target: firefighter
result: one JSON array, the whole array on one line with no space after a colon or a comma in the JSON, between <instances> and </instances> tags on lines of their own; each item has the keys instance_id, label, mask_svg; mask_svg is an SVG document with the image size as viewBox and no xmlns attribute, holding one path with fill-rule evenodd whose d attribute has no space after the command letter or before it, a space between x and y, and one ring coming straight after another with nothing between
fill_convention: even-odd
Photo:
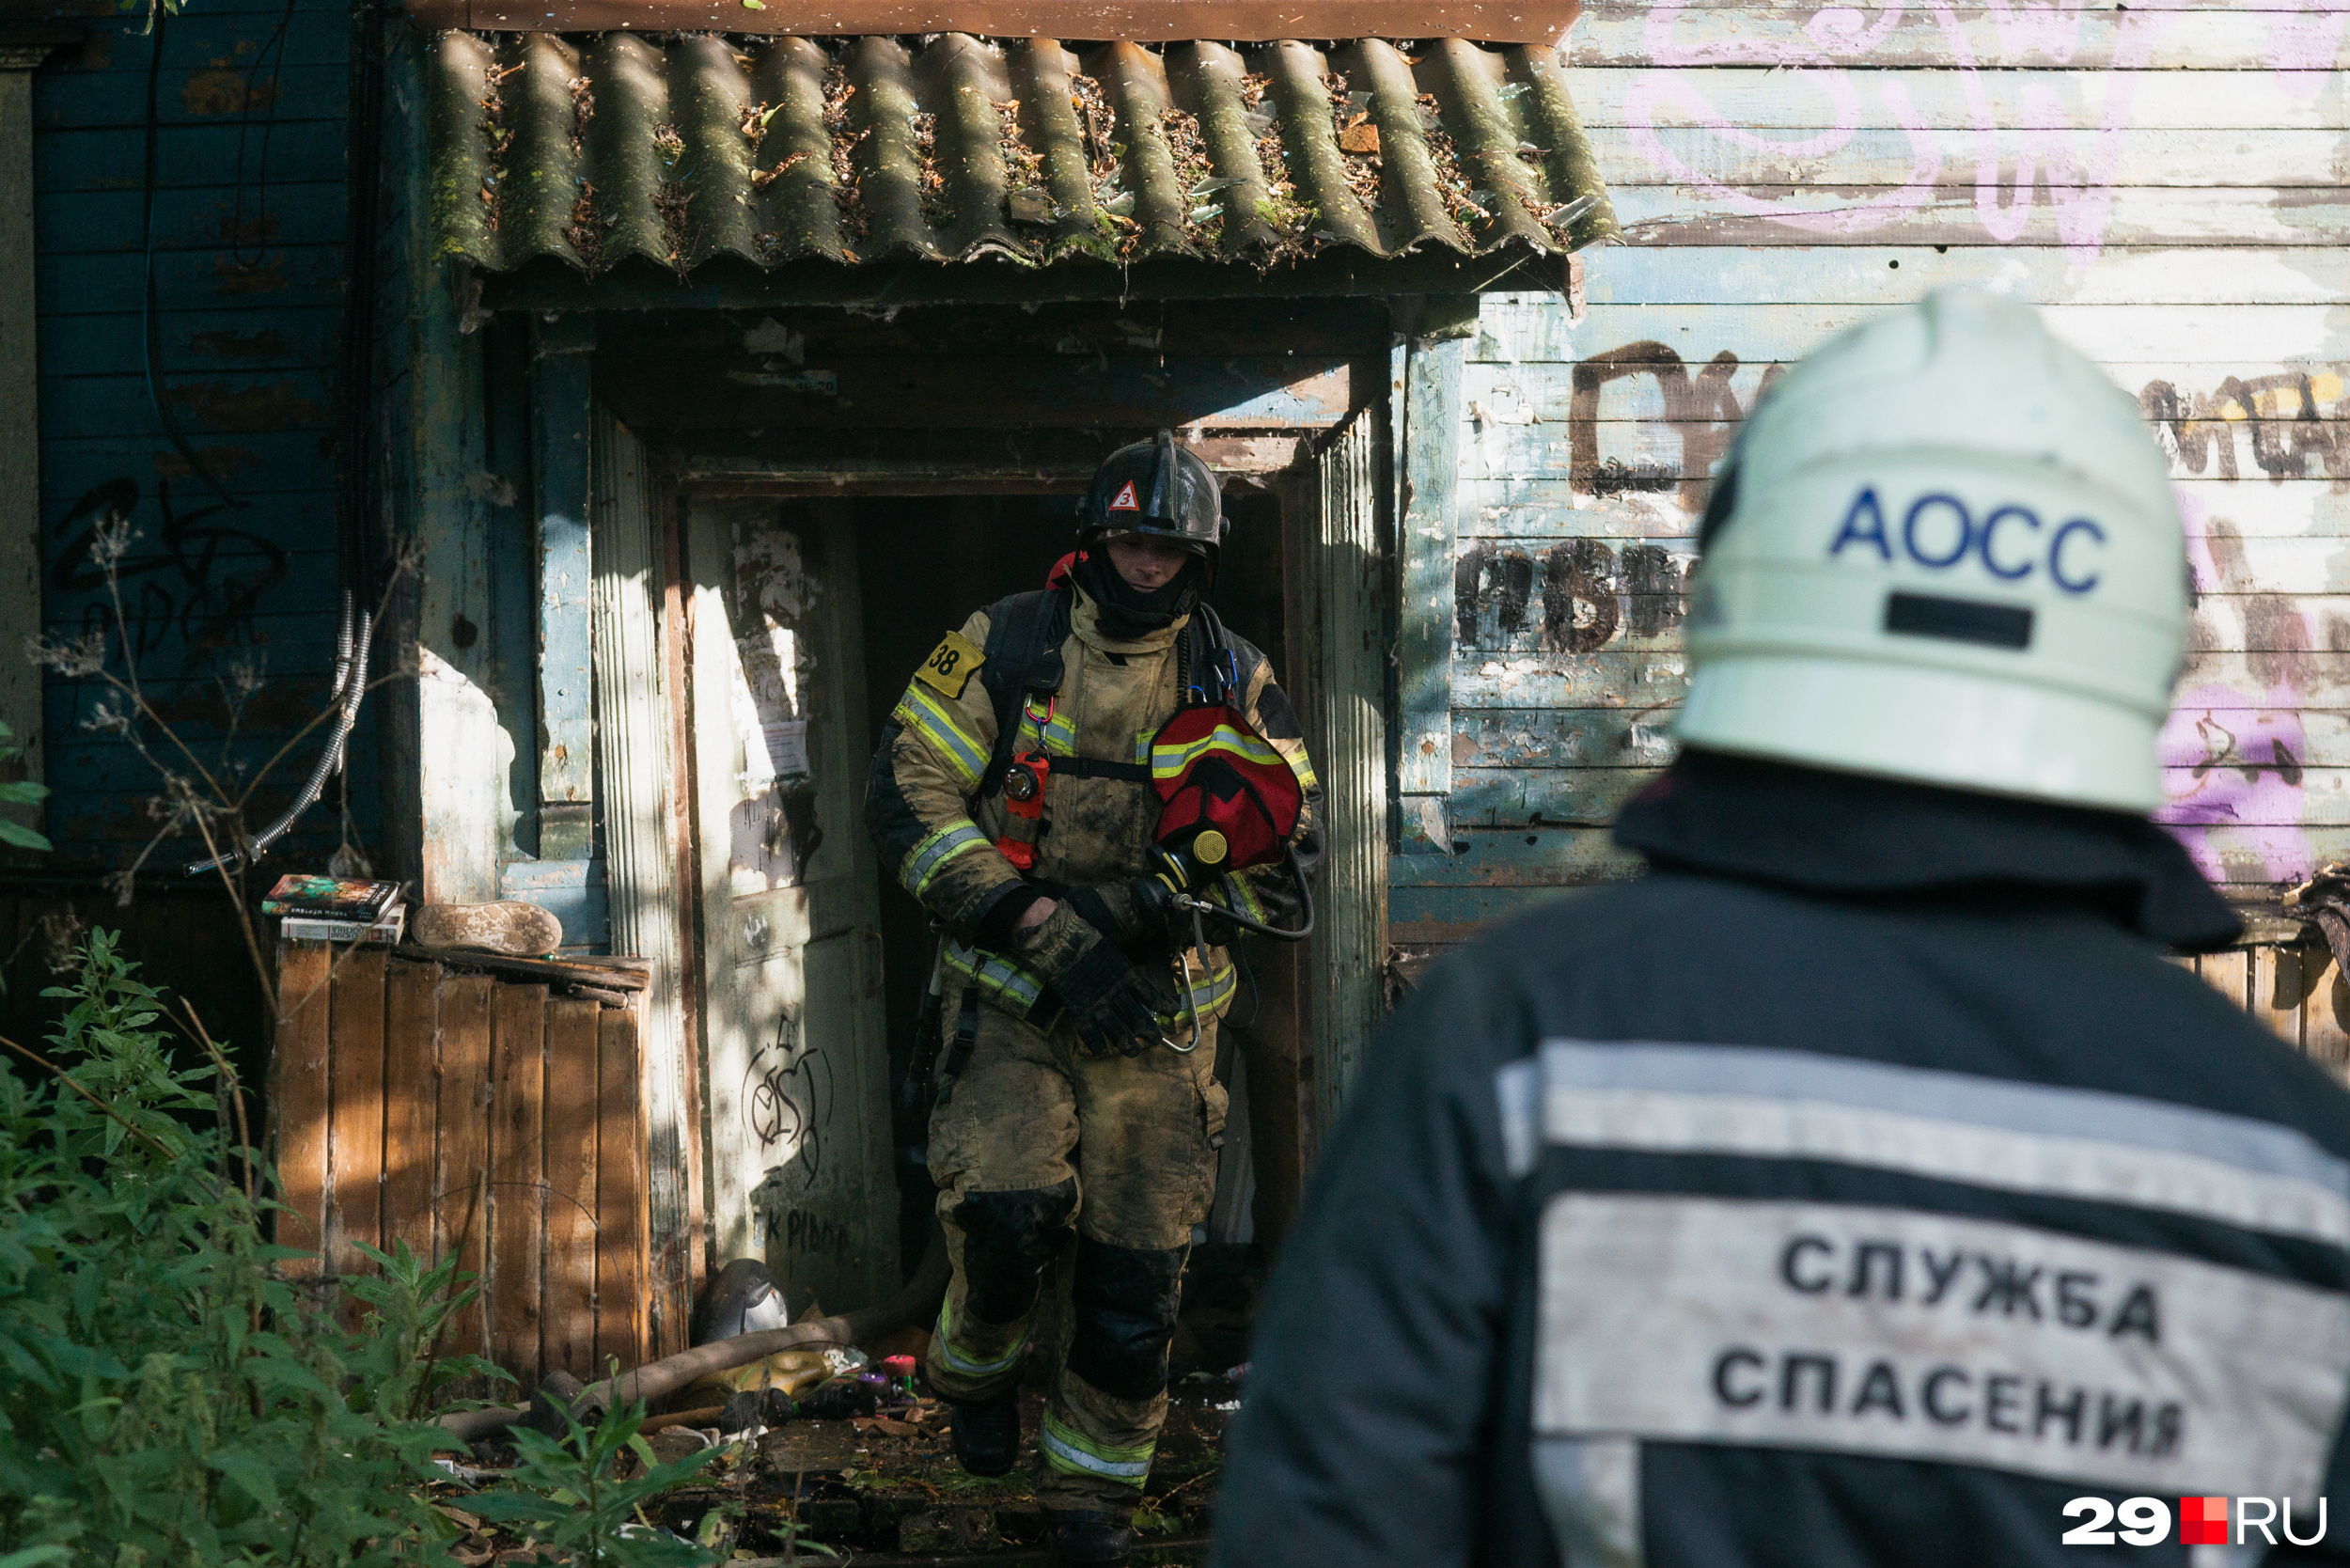
<instances>
[{"instance_id":1,"label":"firefighter","mask_svg":"<svg viewBox=\"0 0 2350 1568\"><path fill-rule=\"evenodd\" d=\"M1183 704L1219 700L1235 718L1210 737L1239 769L1274 767L1299 808L1284 863L1203 880L1204 902L1261 924L1290 921L1308 894L1319 793L1292 709L1261 652L1223 628L1207 604L1225 526L1218 485L1206 464L1163 431L1107 458L1080 505L1076 547L1043 591L1012 596L969 617L919 667L884 731L868 792L868 822L882 855L942 932L938 979L945 1013L927 1154L952 1264L952 1281L925 1359L931 1387L952 1404L952 1442L965 1470L994 1476L1012 1467L1020 1436L1017 1393L1047 1262L1064 1257L1060 1344L1043 1346L1051 1388L1037 1443L1036 1488L1059 1561L1124 1561L1130 1525L1165 1415L1168 1350L1192 1231L1208 1214L1227 1102L1214 1075L1217 1025L1235 991L1231 921L1182 908L1155 840L1163 806L1153 783L1171 763L1152 742Z\"/></svg>"},{"instance_id":2,"label":"firefighter","mask_svg":"<svg viewBox=\"0 0 2350 1568\"><path fill-rule=\"evenodd\" d=\"M2162 1545L2146 1561L2249 1562L2330 1529L2316 1556L2350 1556L2342 1427L2350 1350L2350 1095L2164 952L2224 946L2239 924L2184 848L2146 818L2165 801L2156 742L2188 644L2188 574L2179 511L2138 408L2016 301L1953 290L1851 330L1788 374L1749 416L1712 490L1691 586L1681 757L1615 823L1650 874L1528 912L1438 965L1377 1040L1269 1291L1216 1513L1222 1567L1496 1564L1963 1568L2070 1562L2076 1544Z\"/></svg>"}]
</instances>

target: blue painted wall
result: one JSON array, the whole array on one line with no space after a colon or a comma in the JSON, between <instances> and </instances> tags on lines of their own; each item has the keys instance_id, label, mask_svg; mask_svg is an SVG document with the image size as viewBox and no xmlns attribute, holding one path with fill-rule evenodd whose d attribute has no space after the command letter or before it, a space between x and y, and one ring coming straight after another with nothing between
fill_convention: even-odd
<instances>
[{"instance_id":1,"label":"blue painted wall","mask_svg":"<svg viewBox=\"0 0 2350 1568\"><path fill-rule=\"evenodd\" d=\"M162 395L185 437L234 499L224 505L171 445L149 396L142 358L142 217L149 76L158 39L140 35L137 14L98 28L86 49L51 62L35 79L43 625L53 640L112 625L113 612L86 553L92 525L119 512L139 533L120 569L129 645L145 688L207 768L256 770L321 707L331 675L339 583L337 544L337 380L344 300L350 9L338 0L304 0L258 9L244 0L200 0L162 25L152 223ZM120 736L86 728L104 691L96 680L64 680L51 673L44 697L55 866L111 870L133 858L154 832L155 768ZM272 868L317 867L340 839L331 793L270 858ZM352 797L364 848L375 849L376 758L371 722L353 737ZM257 826L276 815L307 773L317 743L306 739L263 780L248 820ZM263 682L232 729L222 685L249 665Z\"/></svg>"}]
</instances>

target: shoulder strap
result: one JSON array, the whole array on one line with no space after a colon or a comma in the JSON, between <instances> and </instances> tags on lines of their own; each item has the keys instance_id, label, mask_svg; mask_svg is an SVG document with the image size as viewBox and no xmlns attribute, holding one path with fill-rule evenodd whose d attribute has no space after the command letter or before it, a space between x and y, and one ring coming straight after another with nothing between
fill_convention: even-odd
<instances>
[{"instance_id":1,"label":"shoulder strap","mask_svg":"<svg viewBox=\"0 0 2350 1568\"><path fill-rule=\"evenodd\" d=\"M1070 630L1070 595L1065 589L1043 589L1010 595L990 607L990 626L979 679L992 698L997 734L988 768L979 784L977 798L983 801L997 791L1013 756L1023 698L1030 689L1058 690L1060 679L1058 653ZM1048 650L1055 655L1050 669L1041 668ZM1043 682L1032 689L1032 675Z\"/></svg>"},{"instance_id":2,"label":"shoulder strap","mask_svg":"<svg viewBox=\"0 0 2350 1568\"><path fill-rule=\"evenodd\" d=\"M1212 608L1203 602L1195 608L1179 637L1178 682L1178 707L1213 705L1227 700L1234 672L1225 658L1227 634Z\"/></svg>"}]
</instances>

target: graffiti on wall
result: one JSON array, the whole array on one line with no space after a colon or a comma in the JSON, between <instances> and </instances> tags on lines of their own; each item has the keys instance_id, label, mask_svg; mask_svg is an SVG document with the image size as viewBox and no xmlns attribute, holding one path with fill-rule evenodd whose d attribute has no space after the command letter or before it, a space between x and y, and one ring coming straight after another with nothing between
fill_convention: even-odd
<instances>
[{"instance_id":1,"label":"graffiti on wall","mask_svg":"<svg viewBox=\"0 0 2350 1568\"><path fill-rule=\"evenodd\" d=\"M2194 647L2211 656L2210 676L2182 685L2159 747L2170 798L2159 818L2181 833L2209 876L2225 884L2277 883L2307 877L2316 859L2304 822L2311 770L2326 748L2310 735L2311 711L2340 708L2319 656L2350 650L2350 616L2276 590L2253 563L2224 491L2182 484L2179 494L2199 606ZM1573 366L1565 438L1575 506L1660 505L1691 521L1703 507L1713 468L1782 367L1772 365L1747 399L1731 384L1748 368L1729 350L1697 360L1655 341L1636 341L1589 355ZM1672 635L1683 621L1684 575L1695 561L1686 543L1595 537L1542 540L1508 537L1463 538L1455 567L1456 645L1464 653L1583 654ZM2245 505L2259 505L2259 491L2293 480L2322 481L2326 494L2350 494L2350 379L2339 366L2219 373L2202 386L2159 378L2142 383L2137 400L2179 478L2246 485ZM1679 438L1680 459L1629 463L1605 451L1611 429ZM1605 405L1629 391L1653 418L1608 421Z\"/></svg>"},{"instance_id":2,"label":"graffiti on wall","mask_svg":"<svg viewBox=\"0 0 2350 1568\"><path fill-rule=\"evenodd\" d=\"M1634 149L1660 172L1731 212L1825 236L1858 237L1934 204L1951 186L1972 185L1971 212L1956 218L2001 244L2018 241L2037 206L2050 212L2058 240L2076 266L2095 260L2106 244L2118 179L2138 94L2160 77L2149 70L2179 0L2153 0L2109 8L2069 0L2051 5L1991 4L1980 12L1934 0L1919 8L1823 6L1799 29L1739 36L1717 8L1661 0L1649 11L1644 38L1650 65L1628 91L1624 115ZM2295 102L2311 102L2339 55L2344 23L2343 0L2295 0L2267 19L2269 83ZM1824 206L1816 189L1745 187L1721 180L1673 151L1662 131L1696 127L1737 153L1816 164L1811 187L1874 193ZM1789 104L1817 107L1789 123L1813 129L1807 135L1761 135L1707 96L1705 81L1688 67L1764 67ZM1922 64L1954 72L1964 106L1961 123L1936 125L1913 97L1917 72L1888 68ZM1866 128L1890 128L1905 140L1910 166L1891 182L1863 165ZM1964 149L1945 184L1946 133ZM2105 47L2085 48L2092 25ZM2076 66L2094 53L2095 70Z\"/></svg>"},{"instance_id":3,"label":"graffiti on wall","mask_svg":"<svg viewBox=\"0 0 2350 1568\"><path fill-rule=\"evenodd\" d=\"M227 509L217 503L181 511L165 479L157 481L154 498L158 525L152 537L138 531L111 569L120 593L127 655L139 666L155 658L184 661L173 674L199 673L222 653L263 642L254 618L263 597L289 575L289 557L282 547L258 534L212 521ZM49 585L53 592L89 597L81 611L80 633L112 635L114 606L102 597L108 570L91 552L102 534L141 519L142 492L137 481L123 477L97 486L75 500L55 524Z\"/></svg>"},{"instance_id":4,"label":"graffiti on wall","mask_svg":"<svg viewBox=\"0 0 2350 1568\"><path fill-rule=\"evenodd\" d=\"M2224 377L2210 392L2182 393L2170 381L2150 380L2139 392L2139 403L2174 462L2187 474L2235 480L2245 477L2238 435L2248 437L2251 468L2272 480L2326 477L2333 494L2350 493L2350 435L2344 434L2350 411L2343 375L2337 371L2293 368L2265 374Z\"/></svg>"}]
</instances>

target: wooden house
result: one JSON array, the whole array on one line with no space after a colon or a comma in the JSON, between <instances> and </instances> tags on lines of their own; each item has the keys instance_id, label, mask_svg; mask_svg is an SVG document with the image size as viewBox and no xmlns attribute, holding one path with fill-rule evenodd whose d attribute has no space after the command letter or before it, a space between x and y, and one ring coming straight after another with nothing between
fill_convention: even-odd
<instances>
[{"instance_id":1,"label":"wooden house","mask_svg":"<svg viewBox=\"0 0 2350 1568\"><path fill-rule=\"evenodd\" d=\"M1171 425L1225 476L1235 531L1221 600L1297 696L1332 803L1323 928L1301 953L1261 953L1240 1049L1259 1220L1277 1231L1377 1018L1418 964L1512 908L1637 870L1605 824L1671 754L1684 581L1710 468L1770 380L1841 326L1953 282L2018 294L2138 398L2174 463L2196 572L2196 646L2165 741L2174 828L2256 921L2248 947L2207 971L2295 1040L2338 1058L2350 989L2276 908L2280 891L2350 848L2342 534L2350 530L2342 9L2311 0L1842 6L1436 0L1034 4L1034 0L415 0L405 15L297 1L251 14L198 6L163 32L230 63L164 60L94 0L7 4L27 41L0 70L0 222L21 222L28 147L37 240L0 245L0 285L36 298L39 400L9 392L0 482L39 515L37 556L0 543L0 630L79 625L88 592L73 558L117 465L134 521L181 541L197 465L251 493L202 525L270 542L285 571L240 588L293 677L320 681L337 587L392 593L384 667L414 672L373 699L347 830L428 900L543 902L580 949L644 958L640 1093L650 1236L682 1241L687 1271L760 1249L833 1307L878 1294L901 1267L885 1087L928 971L924 923L874 863L860 823L864 769L882 714L942 625L1038 578L1063 545L1075 491L1112 446ZM71 828L135 793L118 744L77 729L87 694L53 674L44 703L0 673L0 714L36 737L61 843L93 864L126 838ZM255 136L274 137L269 217L246 237ZM32 388L31 348L0 321L0 375ZM133 219L182 248L120 243Z\"/></svg>"}]
</instances>

